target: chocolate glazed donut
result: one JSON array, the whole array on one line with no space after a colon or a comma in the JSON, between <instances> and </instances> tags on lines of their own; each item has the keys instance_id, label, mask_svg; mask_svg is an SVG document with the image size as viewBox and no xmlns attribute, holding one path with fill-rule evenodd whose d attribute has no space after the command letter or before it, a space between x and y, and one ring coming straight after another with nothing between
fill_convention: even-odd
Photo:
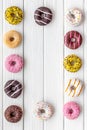
<instances>
[{"instance_id":1,"label":"chocolate glazed donut","mask_svg":"<svg viewBox=\"0 0 87 130\"><path fill-rule=\"evenodd\" d=\"M5 93L10 97L13 98L17 98L21 93L23 88L21 83L16 80L8 80L10 81L6 82L4 89Z\"/></svg>"},{"instance_id":2,"label":"chocolate glazed donut","mask_svg":"<svg viewBox=\"0 0 87 130\"><path fill-rule=\"evenodd\" d=\"M82 37L80 33L76 31L70 31L67 33L66 34L64 37L64 43L68 48L72 49L76 49L80 47L82 43Z\"/></svg>"},{"instance_id":3,"label":"chocolate glazed donut","mask_svg":"<svg viewBox=\"0 0 87 130\"><path fill-rule=\"evenodd\" d=\"M6 109L4 114L7 121L12 123L16 123L21 120L23 113L22 109L18 106L14 105L9 106L7 109Z\"/></svg>"},{"instance_id":4,"label":"chocolate glazed donut","mask_svg":"<svg viewBox=\"0 0 87 130\"><path fill-rule=\"evenodd\" d=\"M52 13L50 9L46 7L41 7L37 9L34 14L34 18L37 24L42 25L40 26L46 25L50 23L52 19Z\"/></svg>"}]
</instances>

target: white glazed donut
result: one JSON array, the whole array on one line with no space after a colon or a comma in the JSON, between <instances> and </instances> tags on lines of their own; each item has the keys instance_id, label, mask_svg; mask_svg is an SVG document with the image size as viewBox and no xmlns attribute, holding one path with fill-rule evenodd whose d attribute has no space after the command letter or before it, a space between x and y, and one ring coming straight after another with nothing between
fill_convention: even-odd
<instances>
[{"instance_id":1,"label":"white glazed donut","mask_svg":"<svg viewBox=\"0 0 87 130\"><path fill-rule=\"evenodd\" d=\"M66 92L68 96L75 97L79 96L81 93L83 89L83 85L84 86L82 82L78 79L72 78L74 79L70 79L66 88L65 91Z\"/></svg>"},{"instance_id":2,"label":"white glazed donut","mask_svg":"<svg viewBox=\"0 0 87 130\"><path fill-rule=\"evenodd\" d=\"M69 10L66 12L66 19L70 24L74 26L79 26L77 25L81 24L82 20L82 16L83 16L81 11L80 10L76 8L73 8Z\"/></svg>"},{"instance_id":3,"label":"white glazed donut","mask_svg":"<svg viewBox=\"0 0 87 130\"><path fill-rule=\"evenodd\" d=\"M53 114L54 110L53 112L53 106L50 104L46 102L41 101L37 103L34 111L35 116L40 119L45 120L49 119Z\"/></svg>"}]
</instances>

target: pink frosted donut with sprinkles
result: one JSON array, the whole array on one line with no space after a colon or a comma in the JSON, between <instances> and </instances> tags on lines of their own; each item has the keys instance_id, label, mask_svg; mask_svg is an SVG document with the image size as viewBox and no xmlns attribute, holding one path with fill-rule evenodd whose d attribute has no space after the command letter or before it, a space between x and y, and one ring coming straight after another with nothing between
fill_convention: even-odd
<instances>
[{"instance_id":1,"label":"pink frosted donut with sprinkles","mask_svg":"<svg viewBox=\"0 0 87 130\"><path fill-rule=\"evenodd\" d=\"M22 70L20 69L22 69L24 64L23 59L22 57L16 54L11 54L13 55L10 55L6 58L5 65L6 68L9 72L16 73L20 71Z\"/></svg>"},{"instance_id":2,"label":"pink frosted donut with sprinkles","mask_svg":"<svg viewBox=\"0 0 87 130\"><path fill-rule=\"evenodd\" d=\"M73 120L79 117L80 113L80 107L78 103L72 101L67 103L66 103L63 108L63 112L65 117L71 120Z\"/></svg>"},{"instance_id":3,"label":"pink frosted donut with sprinkles","mask_svg":"<svg viewBox=\"0 0 87 130\"><path fill-rule=\"evenodd\" d=\"M34 15L34 18L36 23L42 26L49 24L52 20L52 12L49 8L45 7L40 7L35 11Z\"/></svg>"},{"instance_id":4,"label":"pink frosted donut with sprinkles","mask_svg":"<svg viewBox=\"0 0 87 130\"><path fill-rule=\"evenodd\" d=\"M34 113L36 117L43 120L47 120L47 119L51 118L54 112L53 106L50 104L46 102L41 101L37 103L35 108Z\"/></svg>"},{"instance_id":5,"label":"pink frosted donut with sprinkles","mask_svg":"<svg viewBox=\"0 0 87 130\"><path fill-rule=\"evenodd\" d=\"M80 47L82 43L82 37L80 33L76 31L72 31L74 30L67 32L65 36L64 37L64 42L65 46L71 49L76 49Z\"/></svg>"}]
</instances>

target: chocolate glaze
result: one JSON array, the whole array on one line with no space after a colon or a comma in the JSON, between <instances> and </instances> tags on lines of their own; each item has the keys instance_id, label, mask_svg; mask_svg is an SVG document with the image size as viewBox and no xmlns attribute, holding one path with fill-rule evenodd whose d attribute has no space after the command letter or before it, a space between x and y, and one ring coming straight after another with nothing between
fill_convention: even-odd
<instances>
[{"instance_id":1,"label":"chocolate glaze","mask_svg":"<svg viewBox=\"0 0 87 130\"><path fill-rule=\"evenodd\" d=\"M50 23L52 19L52 13L50 9L46 7L41 7L37 9L34 14L34 18L37 24L41 25L42 26L46 25Z\"/></svg>"},{"instance_id":2,"label":"chocolate glaze","mask_svg":"<svg viewBox=\"0 0 87 130\"><path fill-rule=\"evenodd\" d=\"M15 80L11 80L7 81L5 85L4 90L7 95L12 98L17 98L21 93L23 88L21 83L19 81Z\"/></svg>"},{"instance_id":3,"label":"chocolate glaze","mask_svg":"<svg viewBox=\"0 0 87 130\"><path fill-rule=\"evenodd\" d=\"M6 109L4 114L7 121L12 123L16 123L17 122L21 120L19 119L21 119L23 114L22 110L19 106L13 105L10 106Z\"/></svg>"}]
</instances>

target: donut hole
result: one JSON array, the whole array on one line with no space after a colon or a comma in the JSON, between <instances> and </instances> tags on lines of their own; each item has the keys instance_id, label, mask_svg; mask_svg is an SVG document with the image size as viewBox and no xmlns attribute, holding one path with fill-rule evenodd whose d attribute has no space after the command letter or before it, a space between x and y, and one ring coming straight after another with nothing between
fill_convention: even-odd
<instances>
[{"instance_id":1,"label":"donut hole","mask_svg":"<svg viewBox=\"0 0 87 130\"><path fill-rule=\"evenodd\" d=\"M76 42L76 38L71 38L71 42L74 42L72 43Z\"/></svg>"},{"instance_id":2,"label":"donut hole","mask_svg":"<svg viewBox=\"0 0 87 130\"><path fill-rule=\"evenodd\" d=\"M16 87L12 85L11 86L11 90L12 92L16 91Z\"/></svg>"},{"instance_id":3,"label":"donut hole","mask_svg":"<svg viewBox=\"0 0 87 130\"><path fill-rule=\"evenodd\" d=\"M13 17L17 16L13 13L11 13L11 16Z\"/></svg>"},{"instance_id":4,"label":"donut hole","mask_svg":"<svg viewBox=\"0 0 87 130\"><path fill-rule=\"evenodd\" d=\"M43 13L42 12L41 17L42 19L47 15Z\"/></svg>"},{"instance_id":5,"label":"donut hole","mask_svg":"<svg viewBox=\"0 0 87 130\"><path fill-rule=\"evenodd\" d=\"M15 112L11 112L10 115L10 117L15 117L16 113L15 115Z\"/></svg>"},{"instance_id":6,"label":"donut hole","mask_svg":"<svg viewBox=\"0 0 87 130\"><path fill-rule=\"evenodd\" d=\"M72 90L75 90L75 87L73 86L72 85L70 89Z\"/></svg>"},{"instance_id":7,"label":"donut hole","mask_svg":"<svg viewBox=\"0 0 87 130\"><path fill-rule=\"evenodd\" d=\"M74 65L74 61L71 61L70 65L71 63L72 67Z\"/></svg>"},{"instance_id":8,"label":"donut hole","mask_svg":"<svg viewBox=\"0 0 87 130\"><path fill-rule=\"evenodd\" d=\"M40 113L43 114L45 113L45 110L44 109L40 109Z\"/></svg>"},{"instance_id":9,"label":"donut hole","mask_svg":"<svg viewBox=\"0 0 87 130\"><path fill-rule=\"evenodd\" d=\"M75 15L73 13L69 12L70 13L70 17L74 19L75 19Z\"/></svg>"},{"instance_id":10,"label":"donut hole","mask_svg":"<svg viewBox=\"0 0 87 130\"><path fill-rule=\"evenodd\" d=\"M11 61L10 65L13 66L17 63L15 61Z\"/></svg>"},{"instance_id":11,"label":"donut hole","mask_svg":"<svg viewBox=\"0 0 87 130\"><path fill-rule=\"evenodd\" d=\"M72 114L73 113L73 109L69 109L69 114Z\"/></svg>"},{"instance_id":12,"label":"donut hole","mask_svg":"<svg viewBox=\"0 0 87 130\"><path fill-rule=\"evenodd\" d=\"M10 41L13 42L14 41L14 37L10 37Z\"/></svg>"}]
</instances>

